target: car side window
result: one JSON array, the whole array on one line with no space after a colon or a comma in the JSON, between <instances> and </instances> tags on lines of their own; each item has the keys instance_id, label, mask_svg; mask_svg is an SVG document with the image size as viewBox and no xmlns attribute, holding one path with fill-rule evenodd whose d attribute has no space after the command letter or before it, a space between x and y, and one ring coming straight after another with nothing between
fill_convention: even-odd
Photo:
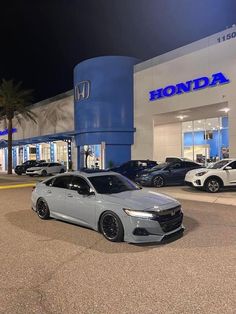
<instances>
[{"instance_id":1,"label":"car side window","mask_svg":"<svg viewBox=\"0 0 236 314\"><path fill-rule=\"evenodd\" d=\"M53 187L66 189L70 189L71 187L72 176L58 176L60 177L56 177L52 184Z\"/></svg>"},{"instance_id":2,"label":"car side window","mask_svg":"<svg viewBox=\"0 0 236 314\"><path fill-rule=\"evenodd\" d=\"M185 162L185 166L186 168L190 168L197 167L197 164L196 164L192 162Z\"/></svg>"},{"instance_id":3,"label":"car side window","mask_svg":"<svg viewBox=\"0 0 236 314\"><path fill-rule=\"evenodd\" d=\"M86 189L90 189L90 187L88 183L82 178L78 176L73 176L72 182L71 185L71 190L79 191L78 190L79 188Z\"/></svg>"},{"instance_id":4,"label":"car side window","mask_svg":"<svg viewBox=\"0 0 236 314\"><path fill-rule=\"evenodd\" d=\"M176 163L172 165L171 164L169 168L172 169L177 169L184 168L183 164L182 166L181 163Z\"/></svg>"},{"instance_id":5,"label":"car side window","mask_svg":"<svg viewBox=\"0 0 236 314\"><path fill-rule=\"evenodd\" d=\"M52 184L55 178L53 178L51 179L46 181L45 184L47 186L52 186Z\"/></svg>"},{"instance_id":6,"label":"car side window","mask_svg":"<svg viewBox=\"0 0 236 314\"><path fill-rule=\"evenodd\" d=\"M229 166L233 169L236 169L236 161L233 162L228 165Z\"/></svg>"}]
</instances>

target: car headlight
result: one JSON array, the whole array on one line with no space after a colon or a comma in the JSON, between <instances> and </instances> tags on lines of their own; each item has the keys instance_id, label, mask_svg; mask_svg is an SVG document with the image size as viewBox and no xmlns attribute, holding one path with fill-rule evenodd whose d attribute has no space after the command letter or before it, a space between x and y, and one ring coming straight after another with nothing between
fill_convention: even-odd
<instances>
[{"instance_id":1,"label":"car headlight","mask_svg":"<svg viewBox=\"0 0 236 314\"><path fill-rule=\"evenodd\" d=\"M205 175L208 171L203 171L195 174L197 175L195 176L201 176Z\"/></svg>"},{"instance_id":2,"label":"car headlight","mask_svg":"<svg viewBox=\"0 0 236 314\"><path fill-rule=\"evenodd\" d=\"M127 215L134 217L141 218L145 218L147 219L154 218L154 214L150 212L135 210L123 208L123 209Z\"/></svg>"},{"instance_id":3,"label":"car headlight","mask_svg":"<svg viewBox=\"0 0 236 314\"><path fill-rule=\"evenodd\" d=\"M145 178L149 176L149 174L143 174L140 176Z\"/></svg>"}]
</instances>

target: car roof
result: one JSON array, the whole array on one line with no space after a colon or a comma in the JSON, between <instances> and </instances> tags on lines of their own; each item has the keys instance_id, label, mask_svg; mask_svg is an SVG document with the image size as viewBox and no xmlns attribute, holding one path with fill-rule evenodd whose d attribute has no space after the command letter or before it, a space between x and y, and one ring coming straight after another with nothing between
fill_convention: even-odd
<instances>
[{"instance_id":1,"label":"car roof","mask_svg":"<svg viewBox=\"0 0 236 314\"><path fill-rule=\"evenodd\" d=\"M114 175L119 176L120 174L116 172L111 171L107 171L106 170L102 171L87 172L83 171L76 171L68 172L61 174L56 175L58 176L73 175L77 176L75 175L86 177L103 176L110 175Z\"/></svg>"}]
</instances>

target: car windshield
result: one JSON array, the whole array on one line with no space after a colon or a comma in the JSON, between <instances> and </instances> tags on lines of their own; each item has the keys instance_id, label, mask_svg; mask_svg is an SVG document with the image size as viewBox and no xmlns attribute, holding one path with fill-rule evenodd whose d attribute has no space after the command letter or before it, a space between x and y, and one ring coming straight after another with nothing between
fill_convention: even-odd
<instances>
[{"instance_id":1,"label":"car windshield","mask_svg":"<svg viewBox=\"0 0 236 314\"><path fill-rule=\"evenodd\" d=\"M140 188L134 183L128 179L121 176L115 175L105 175L101 176L88 177L89 180L92 184L97 192L97 193L102 194L108 194L119 193L127 191L139 190Z\"/></svg>"},{"instance_id":2,"label":"car windshield","mask_svg":"<svg viewBox=\"0 0 236 314\"><path fill-rule=\"evenodd\" d=\"M149 170L150 172L163 169L164 168L170 164L167 162L163 163L161 163L153 167Z\"/></svg>"},{"instance_id":3,"label":"car windshield","mask_svg":"<svg viewBox=\"0 0 236 314\"><path fill-rule=\"evenodd\" d=\"M209 168L214 169L219 169L223 167L230 162L232 161L230 160L222 160L218 162L217 162L212 166Z\"/></svg>"}]
</instances>

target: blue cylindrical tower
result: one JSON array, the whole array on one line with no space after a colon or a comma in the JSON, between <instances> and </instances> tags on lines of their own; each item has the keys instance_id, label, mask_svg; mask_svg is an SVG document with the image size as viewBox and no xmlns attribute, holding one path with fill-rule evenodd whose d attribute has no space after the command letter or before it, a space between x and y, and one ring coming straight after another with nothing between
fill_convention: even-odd
<instances>
[{"instance_id":1,"label":"blue cylindrical tower","mask_svg":"<svg viewBox=\"0 0 236 314\"><path fill-rule=\"evenodd\" d=\"M131 146L133 142L134 125L133 118L133 66L140 61L135 58L120 56L106 56L90 59L82 62L74 68L74 83L75 105L74 109L75 115L75 134L76 144L78 148L78 169L82 166L80 159L80 148L86 145L98 145L102 143L102 147L105 147L105 166L107 167L111 162L116 165L131 159Z\"/></svg>"}]
</instances>

